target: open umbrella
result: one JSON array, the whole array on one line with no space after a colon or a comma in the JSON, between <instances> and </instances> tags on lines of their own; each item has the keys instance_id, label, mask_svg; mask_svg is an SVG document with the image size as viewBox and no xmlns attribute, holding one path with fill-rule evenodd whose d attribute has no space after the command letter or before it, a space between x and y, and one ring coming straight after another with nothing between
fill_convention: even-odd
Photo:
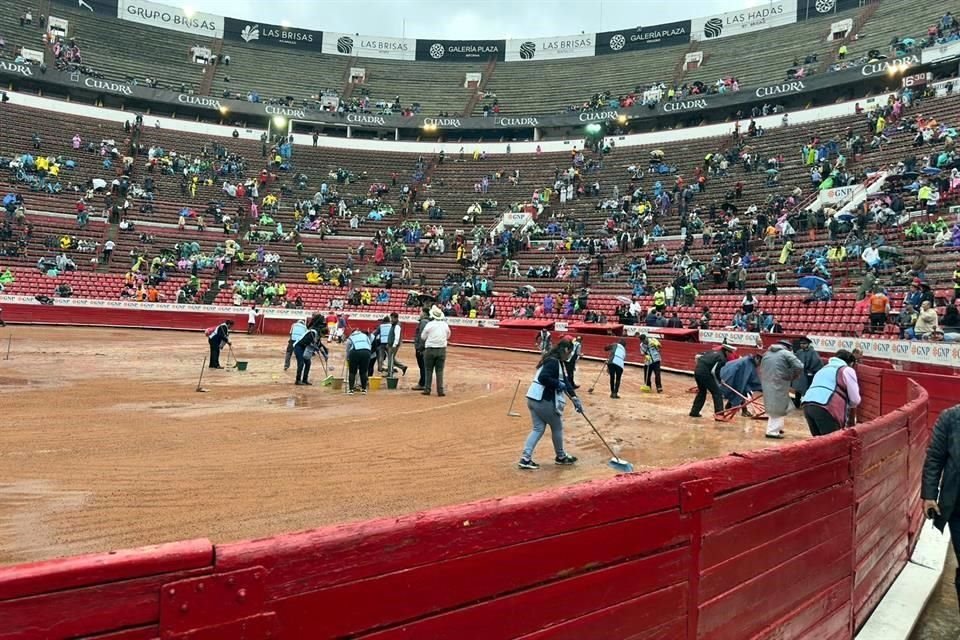
<instances>
[{"instance_id":1,"label":"open umbrella","mask_svg":"<svg viewBox=\"0 0 960 640\"><path fill-rule=\"evenodd\" d=\"M798 279L798 286L815 292L821 285L828 284L826 280L817 276L807 275L809 276L804 276Z\"/></svg>"},{"instance_id":2,"label":"open umbrella","mask_svg":"<svg viewBox=\"0 0 960 640\"><path fill-rule=\"evenodd\" d=\"M5 207L6 206L15 202L16 198L14 194L10 193L8 193L3 199L2 203Z\"/></svg>"},{"instance_id":3,"label":"open umbrella","mask_svg":"<svg viewBox=\"0 0 960 640\"><path fill-rule=\"evenodd\" d=\"M841 221L846 222L853 220L855 217L853 214L849 213L841 213L836 216L837 219Z\"/></svg>"},{"instance_id":4,"label":"open umbrella","mask_svg":"<svg viewBox=\"0 0 960 640\"><path fill-rule=\"evenodd\" d=\"M632 299L626 296L619 295L614 298L619 302L623 303L624 304L630 304L632 303Z\"/></svg>"},{"instance_id":5,"label":"open umbrella","mask_svg":"<svg viewBox=\"0 0 960 640\"><path fill-rule=\"evenodd\" d=\"M774 175L780 173L779 169L773 168L771 168L766 170L766 174L770 175Z\"/></svg>"},{"instance_id":6,"label":"open umbrella","mask_svg":"<svg viewBox=\"0 0 960 640\"><path fill-rule=\"evenodd\" d=\"M897 256L901 255L901 251L898 247L885 245L878 248L878 252L882 255L893 256Z\"/></svg>"},{"instance_id":7,"label":"open umbrella","mask_svg":"<svg viewBox=\"0 0 960 640\"><path fill-rule=\"evenodd\" d=\"M525 285L521 288L527 289L530 293L535 293L536 291L535 287L534 287L531 285Z\"/></svg>"},{"instance_id":8,"label":"open umbrella","mask_svg":"<svg viewBox=\"0 0 960 640\"><path fill-rule=\"evenodd\" d=\"M934 167L925 167L921 170L925 175L932 176L938 175L941 171L941 169Z\"/></svg>"}]
</instances>

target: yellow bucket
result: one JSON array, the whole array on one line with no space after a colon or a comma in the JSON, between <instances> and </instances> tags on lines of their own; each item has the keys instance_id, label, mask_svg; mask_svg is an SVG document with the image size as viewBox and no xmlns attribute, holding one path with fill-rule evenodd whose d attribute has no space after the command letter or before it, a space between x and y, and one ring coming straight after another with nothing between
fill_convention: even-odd
<instances>
[{"instance_id":1,"label":"yellow bucket","mask_svg":"<svg viewBox=\"0 0 960 640\"><path fill-rule=\"evenodd\" d=\"M376 391L380 389L382 382L382 377L378 376L368 377L368 385L369 391Z\"/></svg>"}]
</instances>

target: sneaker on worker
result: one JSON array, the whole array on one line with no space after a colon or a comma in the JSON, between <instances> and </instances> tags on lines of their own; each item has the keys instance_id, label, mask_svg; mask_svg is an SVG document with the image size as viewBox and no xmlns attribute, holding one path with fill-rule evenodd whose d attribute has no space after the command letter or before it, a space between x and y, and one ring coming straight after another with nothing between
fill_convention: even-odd
<instances>
[{"instance_id":1,"label":"sneaker on worker","mask_svg":"<svg viewBox=\"0 0 960 640\"><path fill-rule=\"evenodd\" d=\"M530 459L521 459L518 464L518 468L521 469L534 470L539 469L540 465Z\"/></svg>"},{"instance_id":2,"label":"sneaker on worker","mask_svg":"<svg viewBox=\"0 0 960 640\"><path fill-rule=\"evenodd\" d=\"M557 456L555 459L555 464L564 466L571 465L575 464L579 458L566 454L562 455L564 456Z\"/></svg>"}]
</instances>

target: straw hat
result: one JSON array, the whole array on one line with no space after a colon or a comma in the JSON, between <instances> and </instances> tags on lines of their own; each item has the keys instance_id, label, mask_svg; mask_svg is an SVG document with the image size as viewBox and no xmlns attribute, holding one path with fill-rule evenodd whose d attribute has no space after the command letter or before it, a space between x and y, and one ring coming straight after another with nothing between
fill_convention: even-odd
<instances>
[{"instance_id":1,"label":"straw hat","mask_svg":"<svg viewBox=\"0 0 960 640\"><path fill-rule=\"evenodd\" d=\"M430 308L429 315L432 320L443 320L445 317L442 310L437 306L435 305Z\"/></svg>"}]
</instances>

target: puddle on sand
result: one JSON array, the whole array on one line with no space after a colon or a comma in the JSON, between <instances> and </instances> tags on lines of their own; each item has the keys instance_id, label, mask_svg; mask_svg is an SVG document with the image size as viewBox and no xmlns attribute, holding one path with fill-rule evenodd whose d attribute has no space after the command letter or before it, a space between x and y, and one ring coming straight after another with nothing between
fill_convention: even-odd
<instances>
[{"instance_id":1,"label":"puddle on sand","mask_svg":"<svg viewBox=\"0 0 960 640\"><path fill-rule=\"evenodd\" d=\"M282 405L288 408L306 407L310 405L309 401L305 396L299 395L292 396L283 396L266 399L267 404L276 405Z\"/></svg>"}]
</instances>

